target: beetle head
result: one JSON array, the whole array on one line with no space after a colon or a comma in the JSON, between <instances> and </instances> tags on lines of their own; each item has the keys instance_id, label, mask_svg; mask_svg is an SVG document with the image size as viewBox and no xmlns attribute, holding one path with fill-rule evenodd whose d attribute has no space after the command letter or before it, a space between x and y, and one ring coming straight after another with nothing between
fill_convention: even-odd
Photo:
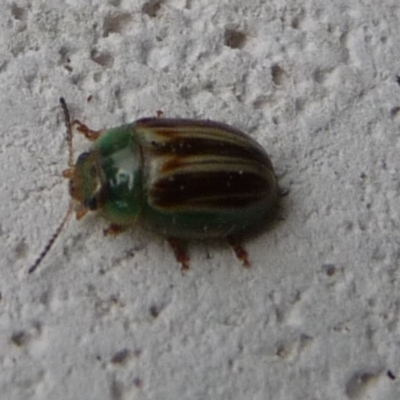
<instances>
[{"instance_id":1,"label":"beetle head","mask_svg":"<svg viewBox=\"0 0 400 400\"><path fill-rule=\"evenodd\" d=\"M78 211L82 209L82 207L88 210L94 211L101 207L102 191L102 187L101 170L99 166L99 158L96 150L90 150L92 151L82 153L78 158L76 164L70 177L70 185L69 189L71 197L79 203L77 210L77 217L78 215Z\"/></svg>"}]
</instances>

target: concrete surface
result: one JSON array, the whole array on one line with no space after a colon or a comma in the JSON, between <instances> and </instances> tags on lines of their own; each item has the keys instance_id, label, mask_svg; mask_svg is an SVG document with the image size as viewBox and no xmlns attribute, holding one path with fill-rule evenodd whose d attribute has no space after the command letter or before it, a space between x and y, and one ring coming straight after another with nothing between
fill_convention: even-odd
<instances>
[{"instance_id":1,"label":"concrete surface","mask_svg":"<svg viewBox=\"0 0 400 400\"><path fill-rule=\"evenodd\" d=\"M400 268L400 87L396 79L400 72L400 2L396 0L307 0L300 2L292 0L157 0L153 1L3 0L0 4L0 294L0 397L7 400L36 399L162 399L199 400L206 399L275 400L398 399L400 395ZM116 126L162 110L166 116L217 119L246 131L267 149L278 173L281 186L290 192L283 202L283 219L274 228L247 244L253 268L244 270L227 247L208 244L191 246L191 271L184 277L164 240L133 230L116 238L104 238L101 231L107 224L94 216L69 221L55 246L33 276L26 272L48 241L67 209L69 200L67 185L61 174L68 164L62 113L57 100L62 95L68 101L72 115L95 129ZM75 141L76 155L89 146L82 137Z\"/></svg>"}]
</instances>

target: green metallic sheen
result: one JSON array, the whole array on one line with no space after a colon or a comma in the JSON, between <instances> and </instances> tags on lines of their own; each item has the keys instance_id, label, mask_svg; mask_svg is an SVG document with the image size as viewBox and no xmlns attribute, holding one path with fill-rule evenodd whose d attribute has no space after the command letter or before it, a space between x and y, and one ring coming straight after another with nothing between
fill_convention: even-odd
<instances>
[{"instance_id":1,"label":"green metallic sheen","mask_svg":"<svg viewBox=\"0 0 400 400\"><path fill-rule=\"evenodd\" d=\"M187 211L163 212L149 206L143 210L143 219L145 226L149 229L167 237L174 237L194 240L213 239L229 237L240 237L259 232L270 218L270 212L260 205L243 210L239 212L236 210L228 211L213 211L193 212Z\"/></svg>"},{"instance_id":2,"label":"green metallic sheen","mask_svg":"<svg viewBox=\"0 0 400 400\"><path fill-rule=\"evenodd\" d=\"M97 199L96 207L105 218L114 224L123 225L132 225L137 219L143 207L143 180L141 164L140 147L136 137L133 133L133 124L129 124L120 127L104 131L94 143L89 152L89 157L82 163L78 161L75 168L77 172L82 171L82 190L85 194L82 202L87 205L93 197ZM96 175L91 177L86 171L95 165ZM94 187L93 182L98 182Z\"/></svg>"}]
</instances>

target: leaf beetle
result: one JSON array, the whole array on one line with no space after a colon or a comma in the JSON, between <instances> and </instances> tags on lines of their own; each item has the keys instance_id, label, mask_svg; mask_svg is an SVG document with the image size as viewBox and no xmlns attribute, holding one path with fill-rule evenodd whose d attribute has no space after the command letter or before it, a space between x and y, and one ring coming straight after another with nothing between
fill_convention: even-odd
<instances>
[{"instance_id":1,"label":"leaf beetle","mask_svg":"<svg viewBox=\"0 0 400 400\"><path fill-rule=\"evenodd\" d=\"M79 220L89 211L96 211L111 223L104 234L117 234L138 223L167 239L183 272L189 268L189 257L186 251L186 242L190 240L225 239L246 268L250 266L248 255L240 241L264 228L273 215L279 195L277 180L271 161L263 148L246 134L226 124L208 120L170 119L161 117L145 118L119 127L97 131L92 130L78 120L71 121L65 100L60 98L65 120L69 153L69 168L63 171L63 176L69 180L70 206L60 225L28 272L34 272L51 248L73 212ZM72 130L74 125L92 144L91 149L81 154L74 163L72 144L73 135Z\"/></svg>"}]
</instances>

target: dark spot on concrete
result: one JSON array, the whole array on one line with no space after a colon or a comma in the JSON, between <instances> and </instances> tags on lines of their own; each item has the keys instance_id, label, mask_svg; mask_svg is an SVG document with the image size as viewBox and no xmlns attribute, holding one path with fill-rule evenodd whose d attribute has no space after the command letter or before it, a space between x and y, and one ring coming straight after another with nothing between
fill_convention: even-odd
<instances>
[{"instance_id":1,"label":"dark spot on concrete","mask_svg":"<svg viewBox=\"0 0 400 400\"><path fill-rule=\"evenodd\" d=\"M156 318L158 317L160 313L160 309L154 305L150 307L149 311L152 317Z\"/></svg>"},{"instance_id":2,"label":"dark spot on concrete","mask_svg":"<svg viewBox=\"0 0 400 400\"><path fill-rule=\"evenodd\" d=\"M162 0L151 0L147 2L142 6L142 12L152 18L155 18L160 9L163 2Z\"/></svg>"},{"instance_id":3,"label":"dark spot on concrete","mask_svg":"<svg viewBox=\"0 0 400 400\"><path fill-rule=\"evenodd\" d=\"M19 7L14 3L11 7L11 13L13 17L17 20L25 21L27 18L27 13L25 9L21 7Z\"/></svg>"},{"instance_id":4,"label":"dark spot on concrete","mask_svg":"<svg viewBox=\"0 0 400 400\"><path fill-rule=\"evenodd\" d=\"M91 53L91 59L98 64L102 66L107 68L111 68L113 66L114 62L114 58L111 54L104 52L97 52L96 50L92 50Z\"/></svg>"},{"instance_id":5,"label":"dark spot on concrete","mask_svg":"<svg viewBox=\"0 0 400 400\"><path fill-rule=\"evenodd\" d=\"M322 268L325 272L327 276L332 276L336 273L336 269L335 265L331 264L326 264L322 265Z\"/></svg>"},{"instance_id":6,"label":"dark spot on concrete","mask_svg":"<svg viewBox=\"0 0 400 400\"><path fill-rule=\"evenodd\" d=\"M103 36L106 37L113 33L121 34L125 28L130 22L132 18L130 13L118 13L120 14L115 14L107 16L104 20L103 27Z\"/></svg>"},{"instance_id":7,"label":"dark spot on concrete","mask_svg":"<svg viewBox=\"0 0 400 400\"><path fill-rule=\"evenodd\" d=\"M393 117L397 116L400 112L400 108L399 106L395 106L397 107L392 108L390 112L391 117Z\"/></svg>"},{"instance_id":8,"label":"dark spot on concrete","mask_svg":"<svg viewBox=\"0 0 400 400\"><path fill-rule=\"evenodd\" d=\"M139 378L135 378L133 381L134 386L138 388L141 388L143 385L143 383L141 379Z\"/></svg>"},{"instance_id":9,"label":"dark spot on concrete","mask_svg":"<svg viewBox=\"0 0 400 400\"><path fill-rule=\"evenodd\" d=\"M264 107L269 101L269 99L267 96L261 95L254 100L252 104L255 109L260 109Z\"/></svg>"},{"instance_id":10,"label":"dark spot on concrete","mask_svg":"<svg viewBox=\"0 0 400 400\"><path fill-rule=\"evenodd\" d=\"M285 72L278 64L272 66L271 71L272 78L275 85L281 85L282 83L283 76Z\"/></svg>"},{"instance_id":11,"label":"dark spot on concrete","mask_svg":"<svg viewBox=\"0 0 400 400\"><path fill-rule=\"evenodd\" d=\"M119 351L112 357L111 362L111 363L116 364L125 364L131 355L131 351L128 349L124 349Z\"/></svg>"},{"instance_id":12,"label":"dark spot on concrete","mask_svg":"<svg viewBox=\"0 0 400 400\"><path fill-rule=\"evenodd\" d=\"M391 370L389 370L387 371L387 375L391 380L395 380L396 378L396 377Z\"/></svg>"},{"instance_id":13,"label":"dark spot on concrete","mask_svg":"<svg viewBox=\"0 0 400 400\"><path fill-rule=\"evenodd\" d=\"M21 347L25 346L29 341L30 337L31 336L24 331L16 331L18 332L14 332L11 337L11 340L16 346Z\"/></svg>"},{"instance_id":14,"label":"dark spot on concrete","mask_svg":"<svg viewBox=\"0 0 400 400\"><path fill-rule=\"evenodd\" d=\"M296 18L293 18L291 25L292 28L295 29L299 29L300 23L299 18L295 17Z\"/></svg>"},{"instance_id":15,"label":"dark spot on concrete","mask_svg":"<svg viewBox=\"0 0 400 400\"><path fill-rule=\"evenodd\" d=\"M28 248L28 247L24 240L21 240L17 245L15 248L15 252L17 256L19 259L24 258L25 258Z\"/></svg>"},{"instance_id":16,"label":"dark spot on concrete","mask_svg":"<svg viewBox=\"0 0 400 400\"><path fill-rule=\"evenodd\" d=\"M225 30L224 38L224 42L226 46L236 49L242 49L244 46L246 42L246 35L242 32L230 29Z\"/></svg>"}]
</instances>

